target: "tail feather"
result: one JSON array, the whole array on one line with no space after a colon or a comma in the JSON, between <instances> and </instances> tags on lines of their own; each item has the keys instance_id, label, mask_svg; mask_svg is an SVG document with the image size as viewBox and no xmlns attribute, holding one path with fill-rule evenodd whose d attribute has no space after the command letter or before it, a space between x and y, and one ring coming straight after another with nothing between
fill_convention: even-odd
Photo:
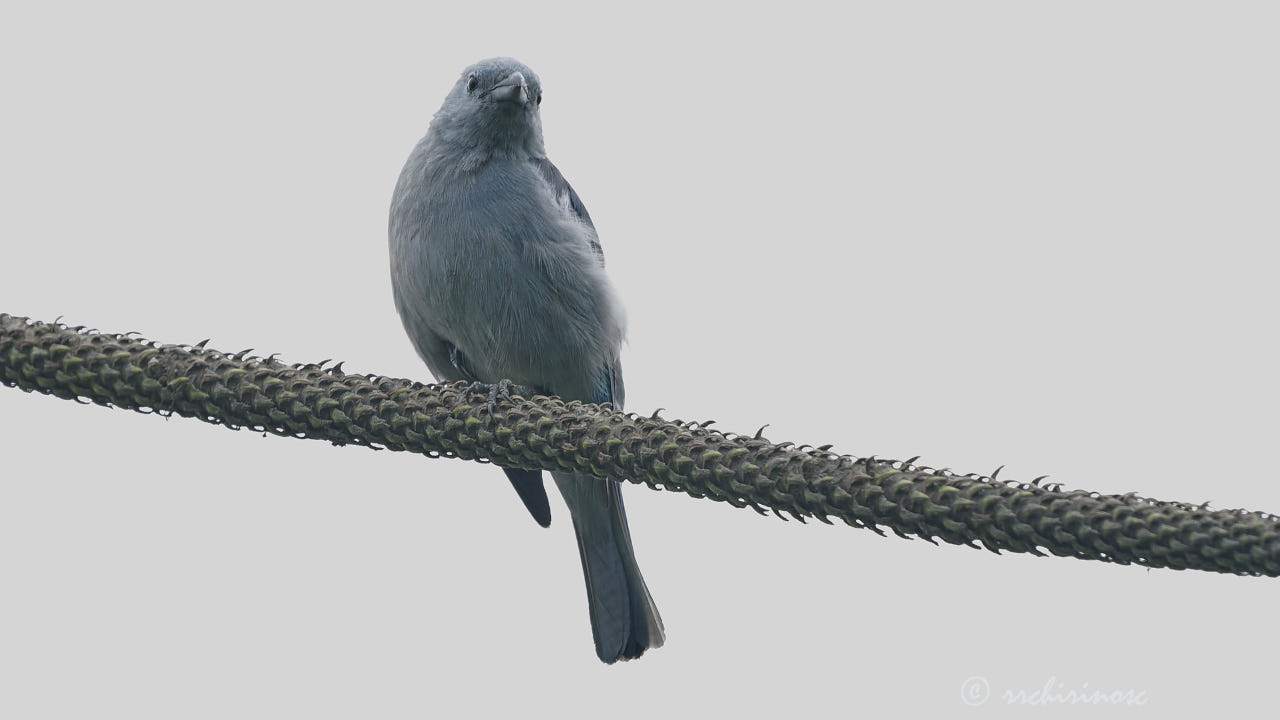
<instances>
[{"instance_id":1,"label":"tail feather","mask_svg":"<svg viewBox=\"0 0 1280 720\"><path fill-rule=\"evenodd\" d=\"M549 502L542 479L541 471L504 468L505 473L522 501L537 523L544 528L549 526L551 522L551 516Z\"/></svg>"},{"instance_id":2,"label":"tail feather","mask_svg":"<svg viewBox=\"0 0 1280 720\"><path fill-rule=\"evenodd\" d=\"M572 516L585 578L593 636L598 657L607 663L640 657L646 649L660 647L665 639L661 619L638 568L631 542L619 482L584 476L553 474Z\"/></svg>"}]
</instances>

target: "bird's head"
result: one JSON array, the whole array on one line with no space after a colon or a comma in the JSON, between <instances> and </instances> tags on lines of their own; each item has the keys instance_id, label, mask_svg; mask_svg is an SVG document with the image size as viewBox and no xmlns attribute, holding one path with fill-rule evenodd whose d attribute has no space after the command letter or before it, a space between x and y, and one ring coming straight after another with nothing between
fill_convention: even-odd
<instances>
[{"instance_id":1,"label":"bird's head","mask_svg":"<svg viewBox=\"0 0 1280 720\"><path fill-rule=\"evenodd\" d=\"M433 119L432 132L446 142L492 153L511 153L523 150L535 155L542 155L542 136L539 109L542 99L542 87L538 76L526 66L512 58L494 58L475 63L464 70Z\"/></svg>"}]
</instances>

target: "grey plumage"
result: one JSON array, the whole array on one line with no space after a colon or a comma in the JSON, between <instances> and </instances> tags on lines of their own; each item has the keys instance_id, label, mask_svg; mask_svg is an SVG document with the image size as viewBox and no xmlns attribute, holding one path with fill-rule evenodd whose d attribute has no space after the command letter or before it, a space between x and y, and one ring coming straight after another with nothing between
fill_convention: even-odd
<instances>
[{"instance_id":1,"label":"grey plumage","mask_svg":"<svg viewBox=\"0 0 1280 720\"><path fill-rule=\"evenodd\" d=\"M506 57L479 62L463 72L407 161L394 191L389 224L391 266L395 306L415 347L437 379L494 382L505 379L569 399L623 406L624 394L619 353L626 325L623 308L605 273L602 252L594 226L580 198L544 153L539 110L543 92L538 77L525 66ZM662 623L634 559L619 482L559 473L552 474L571 514L583 565L597 655L606 663L635 657L664 642ZM538 523L548 525L551 516L539 472L507 470L507 476Z\"/></svg>"}]
</instances>

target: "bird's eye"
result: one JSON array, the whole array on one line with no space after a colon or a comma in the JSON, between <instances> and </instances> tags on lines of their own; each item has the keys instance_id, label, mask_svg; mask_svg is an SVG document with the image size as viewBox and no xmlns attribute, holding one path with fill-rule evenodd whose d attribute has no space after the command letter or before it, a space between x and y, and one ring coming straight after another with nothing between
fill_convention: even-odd
<instances>
[{"instance_id":1,"label":"bird's eye","mask_svg":"<svg viewBox=\"0 0 1280 720\"><path fill-rule=\"evenodd\" d=\"M541 92L539 92L536 98L536 104L540 105L542 101L542 96Z\"/></svg>"},{"instance_id":2,"label":"bird's eye","mask_svg":"<svg viewBox=\"0 0 1280 720\"><path fill-rule=\"evenodd\" d=\"M468 80L467 87L467 92L473 92L478 86L478 80L475 75L471 75Z\"/></svg>"}]
</instances>

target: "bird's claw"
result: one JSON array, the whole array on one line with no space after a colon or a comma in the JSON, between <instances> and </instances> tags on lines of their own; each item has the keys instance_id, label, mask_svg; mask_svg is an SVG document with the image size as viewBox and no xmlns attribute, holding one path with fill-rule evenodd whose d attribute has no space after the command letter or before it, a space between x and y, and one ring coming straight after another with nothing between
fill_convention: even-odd
<instances>
[{"instance_id":1,"label":"bird's claw","mask_svg":"<svg viewBox=\"0 0 1280 720\"><path fill-rule=\"evenodd\" d=\"M487 394L487 409L490 415L494 414L498 395L501 394L503 398L510 402L514 403L514 399L510 392L513 382L508 379L502 379L497 383L492 383L474 382L469 386L468 391L475 393L483 393Z\"/></svg>"}]
</instances>

